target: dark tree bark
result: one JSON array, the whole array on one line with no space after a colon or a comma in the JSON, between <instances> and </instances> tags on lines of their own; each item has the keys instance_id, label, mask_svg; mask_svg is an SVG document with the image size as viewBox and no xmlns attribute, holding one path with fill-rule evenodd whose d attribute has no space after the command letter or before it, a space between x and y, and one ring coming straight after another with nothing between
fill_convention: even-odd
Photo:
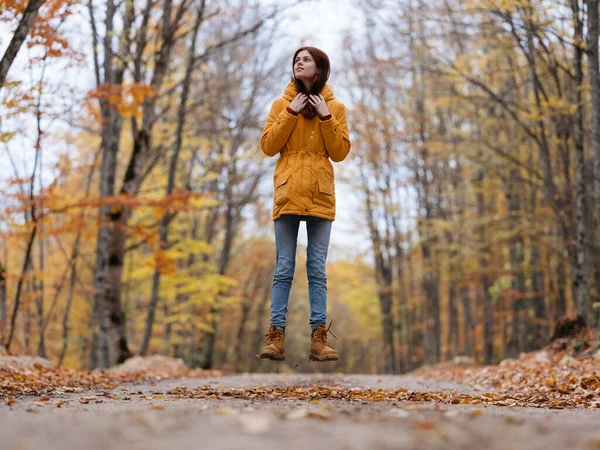
<instances>
[{"instance_id":1,"label":"dark tree bark","mask_svg":"<svg viewBox=\"0 0 600 450\"><path fill-rule=\"evenodd\" d=\"M557 292L558 296L557 301L557 314L556 321L562 317L566 315L566 286L567 278L565 265L561 258L557 265Z\"/></svg>"},{"instance_id":2,"label":"dark tree bark","mask_svg":"<svg viewBox=\"0 0 600 450\"><path fill-rule=\"evenodd\" d=\"M7 291L6 280L6 270L0 261L0 329L4 329L6 325L7 315L6 317L7 309L6 311L7 304L7 300L6 295Z\"/></svg>"},{"instance_id":3,"label":"dark tree bark","mask_svg":"<svg viewBox=\"0 0 600 450\"><path fill-rule=\"evenodd\" d=\"M598 55L598 41L599 37L598 14L598 0L587 0L587 24L588 28L587 45L588 71L590 79L590 88L592 100L592 133L591 140L594 153L594 189L595 197L594 202L596 214L596 260L598 260L600 251L600 65ZM596 292L600 292L600 264L596 264ZM596 327L600 325L600 308L595 318Z\"/></svg>"},{"instance_id":4,"label":"dark tree bark","mask_svg":"<svg viewBox=\"0 0 600 450\"><path fill-rule=\"evenodd\" d=\"M463 319L463 328L464 344L462 352L465 355L473 356L472 336L473 326L473 322L471 310L471 300L468 287L462 287L461 290L462 307Z\"/></svg>"},{"instance_id":5,"label":"dark tree bark","mask_svg":"<svg viewBox=\"0 0 600 450\"><path fill-rule=\"evenodd\" d=\"M511 308L511 326L510 341L503 343L507 346L506 355L511 358L516 358L524 350L523 337L523 330L527 327L521 321L524 302L525 292L524 255L525 253L523 237L519 234L512 237L509 244L509 258L511 270L511 296L509 297ZM518 229L518 225L520 220L521 208L520 194L522 190L522 186L518 168L513 168L506 183L506 193L508 208L508 218L511 229Z\"/></svg>"},{"instance_id":6,"label":"dark tree bark","mask_svg":"<svg viewBox=\"0 0 600 450\"><path fill-rule=\"evenodd\" d=\"M70 272L69 288L67 296L67 301L63 315L62 322L63 336L63 341L58 362L58 366L61 367L65 359L68 347L69 335L69 318L73 300L75 284L77 278L76 271L76 263L79 253L79 248L81 233L79 233L74 244L71 263Z\"/></svg>"},{"instance_id":7,"label":"dark tree bark","mask_svg":"<svg viewBox=\"0 0 600 450\"><path fill-rule=\"evenodd\" d=\"M19 310L23 287L24 282L26 277L30 261L33 246L37 230L37 222L34 222L33 228L30 232L24 258L23 268L18 280L13 308L10 320L10 324L9 333L6 339L2 344L9 351L15 329L17 316Z\"/></svg>"},{"instance_id":8,"label":"dark tree bark","mask_svg":"<svg viewBox=\"0 0 600 450\"><path fill-rule=\"evenodd\" d=\"M163 350L163 354L170 355L171 342L172 330L172 322L167 320L165 324L164 341ZM166 301L163 304L163 309L164 317L169 318L169 306Z\"/></svg>"},{"instance_id":9,"label":"dark tree bark","mask_svg":"<svg viewBox=\"0 0 600 450\"><path fill-rule=\"evenodd\" d=\"M547 312L544 289L544 276L542 270L539 268L542 264L540 252L540 248L537 242L531 244L531 260L533 267L537 267L532 271L531 278L531 285L533 293L535 324L532 328L532 336L528 341L528 345L526 349L528 352L536 350L542 347L546 344L549 337L549 332Z\"/></svg>"},{"instance_id":10,"label":"dark tree bark","mask_svg":"<svg viewBox=\"0 0 600 450\"><path fill-rule=\"evenodd\" d=\"M47 0L30 0L25 10L17 28L0 62L0 90L4 84L7 74L18 53L30 30L34 23L39 11L39 9Z\"/></svg>"},{"instance_id":11,"label":"dark tree bark","mask_svg":"<svg viewBox=\"0 0 600 450\"><path fill-rule=\"evenodd\" d=\"M254 331L252 339L252 348L258 352L263 340L265 332L267 329L266 325L268 318L268 313L267 306L268 306L272 288L272 284L268 282L264 284L262 297L259 300L257 307L255 319L256 319ZM259 358L251 357L249 366L252 371L256 371L259 366ZM265 280L272 281L275 271L275 267L271 267Z\"/></svg>"},{"instance_id":12,"label":"dark tree bark","mask_svg":"<svg viewBox=\"0 0 600 450\"><path fill-rule=\"evenodd\" d=\"M579 0L571 0L571 6L573 14L574 28L574 40L575 84L574 88L575 92L574 134L573 138L575 150L576 171L576 256L573 271L573 287L576 313L582 317L588 324L592 324L591 306L589 295L589 276L586 219L586 196L585 175L584 134L584 113L582 103L583 77L583 61L584 45L582 12L580 9Z\"/></svg>"},{"instance_id":13,"label":"dark tree bark","mask_svg":"<svg viewBox=\"0 0 600 450\"><path fill-rule=\"evenodd\" d=\"M399 240L400 232L399 227L395 224L396 248L396 276L399 289L398 307L397 311L400 316L398 320L399 326L396 331L398 343L400 348L404 347L404 356L398 360L398 369L401 374L412 370L410 363L410 356L412 353L412 333L410 325L411 321L408 296L406 289L406 283L404 279L404 255Z\"/></svg>"},{"instance_id":14,"label":"dark tree bark","mask_svg":"<svg viewBox=\"0 0 600 450\"><path fill-rule=\"evenodd\" d=\"M594 203L596 214L597 227L596 232L596 253L600 253L600 74L599 51L599 21L598 0L587 0L587 24L588 28L587 47L588 70L590 82L592 123L591 128L591 141L593 150L594 170L594 186L595 198ZM595 319L597 327L600 323L600 308ZM595 269L596 274L600 274L600 265L596 265ZM600 293L600 286L597 282L596 290Z\"/></svg>"},{"instance_id":15,"label":"dark tree bark","mask_svg":"<svg viewBox=\"0 0 600 450\"><path fill-rule=\"evenodd\" d=\"M124 315L117 292L113 288L115 274L113 268L119 264L119 260L111 254L111 227L115 227L113 205L107 204L99 209L99 229L97 239L94 275L94 311L95 323L99 323L99 335L92 337L97 355L90 360L101 368L106 368L123 361L131 355L126 341ZM101 69L96 49L94 53L95 70L97 87L109 89L113 86L120 87L123 81L128 48L125 43L130 42L129 29L133 21L133 12L130 7L126 16L120 50L116 55L113 49L114 22L117 9L113 0L107 0L106 16L104 23L105 33L103 41L103 80L101 76ZM100 198L114 198L116 181L116 170L120 148L119 143L123 121L118 111L105 100L100 99L100 107L102 123L101 140L101 151L102 159L100 177ZM94 49L98 48L96 24L91 0L88 4Z\"/></svg>"},{"instance_id":16,"label":"dark tree bark","mask_svg":"<svg viewBox=\"0 0 600 450\"><path fill-rule=\"evenodd\" d=\"M246 325L249 319L252 304L257 303L257 297L260 291L261 285L268 284L268 280L264 280L263 271L259 269L249 277L242 292L243 301L241 307L240 321L234 347L234 356L236 363L237 370L242 370L244 360L241 357L243 351L246 334ZM250 288L249 284L252 284L252 288Z\"/></svg>"},{"instance_id":17,"label":"dark tree bark","mask_svg":"<svg viewBox=\"0 0 600 450\"><path fill-rule=\"evenodd\" d=\"M494 360L494 310L490 290L491 283L490 278L487 272L488 265L486 258L490 251L484 226L482 225L478 227L478 234L481 250L479 260L479 267L481 275L481 294L483 298L483 322L484 328L483 332L484 346L484 360L485 364L492 364ZM479 167L477 172L476 181L477 190L476 195L476 201L477 215L479 219L484 217L486 210L483 182L485 177L483 167ZM481 160L481 153L478 159Z\"/></svg>"},{"instance_id":18,"label":"dark tree bark","mask_svg":"<svg viewBox=\"0 0 600 450\"><path fill-rule=\"evenodd\" d=\"M39 334L37 354L39 357L46 358L45 332L44 309L44 283L43 279L39 279L36 284L34 280L34 284L36 291L36 300L35 300L38 319L38 330ZM44 240L40 237L38 240L38 261L40 273L44 274ZM40 221L40 235L43 235L43 223Z\"/></svg>"},{"instance_id":19,"label":"dark tree bark","mask_svg":"<svg viewBox=\"0 0 600 450\"><path fill-rule=\"evenodd\" d=\"M429 140L429 130L427 130L427 115L426 106L427 94L425 62L411 40L411 51L415 57L416 63L412 70L414 79L417 98L415 106L416 121L419 144L418 152L423 165L421 170L417 164L415 172L419 195L419 205L424 215L418 226L421 239L421 247L423 258L423 278L422 283L424 296L426 320L424 333L426 353L425 357L426 363L435 363L440 361L441 355L441 324L439 292L439 282L435 258L432 249L433 245L437 242L437 238L429 232L431 221L434 217L433 180L437 178L433 172L434 165L427 145ZM417 37L419 45L426 47L425 26L425 4L423 0L419 0L417 10ZM428 326L430 322L432 326L430 331Z\"/></svg>"},{"instance_id":20,"label":"dark tree bark","mask_svg":"<svg viewBox=\"0 0 600 450\"><path fill-rule=\"evenodd\" d=\"M459 337L458 314L456 294L456 286L454 282L450 282L448 290L448 327L447 348L446 359L449 360L459 352Z\"/></svg>"}]
</instances>

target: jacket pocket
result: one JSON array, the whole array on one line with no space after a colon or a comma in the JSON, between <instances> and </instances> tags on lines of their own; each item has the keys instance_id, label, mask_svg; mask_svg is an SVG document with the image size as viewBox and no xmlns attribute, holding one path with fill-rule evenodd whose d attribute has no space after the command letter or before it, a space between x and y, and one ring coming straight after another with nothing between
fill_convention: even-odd
<instances>
[{"instance_id":1,"label":"jacket pocket","mask_svg":"<svg viewBox=\"0 0 600 450\"><path fill-rule=\"evenodd\" d=\"M275 182L275 188L274 195L275 205L279 205L289 200L290 194L290 179L292 171L290 168L276 177Z\"/></svg>"},{"instance_id":2,"label":"jacket pocket","mask_svg":"<svg viewBox=\"0 0 600 450\"><path fill-rule=\"evenodd\" d=\"M334 180L328 177L322 176L318 178L317 187L313 196L313 203L321 206L328 207L335 207L335 197Z\"/></svg>"}]
</instances>

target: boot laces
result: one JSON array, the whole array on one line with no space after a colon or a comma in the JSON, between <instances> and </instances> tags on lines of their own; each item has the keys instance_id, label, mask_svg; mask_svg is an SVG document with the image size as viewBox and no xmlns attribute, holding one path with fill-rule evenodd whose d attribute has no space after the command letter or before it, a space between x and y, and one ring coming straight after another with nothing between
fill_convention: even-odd
<instances>
[{"instance_id":1,"label":"boot laces","mask_svg":"<svg viewBox=\"0 0 600 450\"><path fill-rule=\"evenodd\" d=\"M321 338L326 344L327 337L327 333L330 333L336 340L338 339L330 329L333 322L333 318L329 324L329 325L326 329L320 328L314 331L317 338Z\"/></svg>"},{"instance_id":2,"label":"boot laces","mask_svg":"<svg viewBox=\"0 0 600 450\"><path fill-rule=\"evenodd\" d=\"M264 341L265 343L269 343L279 338L283 335L283 330L276 329L274 330L269 332L265 334L265 338Z\"/></svg>"}]
</instances>

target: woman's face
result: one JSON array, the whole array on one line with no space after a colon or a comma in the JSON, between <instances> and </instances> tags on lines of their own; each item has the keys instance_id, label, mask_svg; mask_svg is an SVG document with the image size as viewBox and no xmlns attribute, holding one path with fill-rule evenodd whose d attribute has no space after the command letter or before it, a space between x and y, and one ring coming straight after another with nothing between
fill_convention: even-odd
<instances>
[{"instance_id":1,"label":"woman's face","mask_svg":"<svg viewBox=\"0 0 600 450\"><path fill-rule=\"evenodd\" d=\"M307 50L303 50L297 54L294 63L294 73L295 77L301 80L312 81L316 75L317 67L313 57Z\"/></svg>"}]
</instances>

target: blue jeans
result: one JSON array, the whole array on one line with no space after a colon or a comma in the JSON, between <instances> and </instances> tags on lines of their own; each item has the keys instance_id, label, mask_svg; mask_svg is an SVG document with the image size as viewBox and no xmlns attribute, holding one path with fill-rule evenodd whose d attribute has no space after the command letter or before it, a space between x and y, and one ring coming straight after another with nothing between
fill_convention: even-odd
<instances>
[{"instance_id":1,"label":"blue jeans","mask_svg":"<svg viewBox=\"0 0 600 450\"><path fill-rule=\"evenodd\" d=\"M273 280L271 306L271 324L275 325L280 329L285 329L288 307L288 302L294 274L298 231L301 217L297 215L283 215L274 222L276 245L276 269ZM318 325L326 325L327 292L326 263L332 225L332 221L316 217L306 216L306 222L308 242L306 267L307 271L310 312L310 325L313 331Z\"/></svg>"}]
</instances>

